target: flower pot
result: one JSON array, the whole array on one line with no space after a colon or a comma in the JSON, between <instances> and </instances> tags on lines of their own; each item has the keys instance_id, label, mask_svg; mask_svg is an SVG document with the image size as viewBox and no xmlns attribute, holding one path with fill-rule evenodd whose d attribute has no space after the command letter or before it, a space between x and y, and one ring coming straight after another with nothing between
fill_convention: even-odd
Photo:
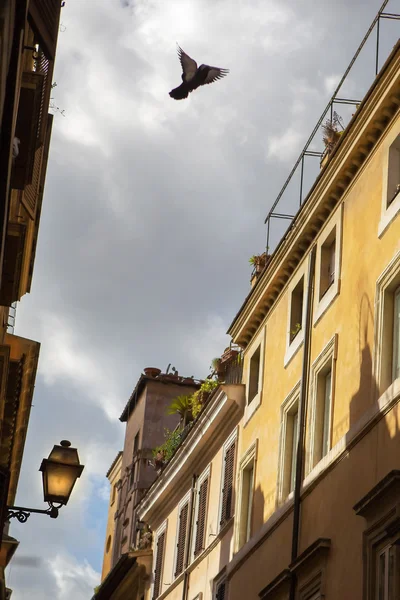
<instances>
[{"instance_id":1,"label":"flower pot","mask_svg":"<svg viewBox=\"0 0 400 600\"><path fill-rule=\"evenodd\" d=\"M239 353L237 350L233 350L230 348L228 348L223 354L221 357L221 363L224 363L229 361L235 358Z\"/></svg>"},{"instance_id":2,"label":"flower pot","mask_svg":"<svg viewBox=\"0 0 400 600\"><path fill-rule=\"evenodd\" d=\"M161 374L161 369L150 367L144 369L144 374L148 377L154 378Z\"/></svg>"}]
</instances>

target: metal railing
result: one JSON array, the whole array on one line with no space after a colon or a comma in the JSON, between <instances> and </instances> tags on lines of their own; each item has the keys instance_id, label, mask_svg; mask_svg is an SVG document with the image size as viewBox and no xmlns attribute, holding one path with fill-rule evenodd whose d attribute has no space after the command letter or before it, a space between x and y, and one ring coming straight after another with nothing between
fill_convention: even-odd
<instances>
[{"instance_id":1,"label":"metal railing","mask_svg":"<svg viewBox=\"0 0 400 600\"><path fill-rule=\"evenodd\" d=\"M320 130L325 118L332 120L335 105L339 104L356 106L362 102L359 100L339 97L339 93L353 66L374 29L376 29L375 70L375 77L378 73L379 69L380 31L380 26L381 20L400 20L400 14L390 13L383 12L389 0L385 0L363 39L350 63L322 114L313 130L289 175L266 217L265 222L267 227L266 240L266 248L267 254L276 249L270 247L271 241L271 219L290 220L289 227L278 242L277 246L283 241L288 234L294 222L295 215L282 212L279 208L281 205L281 200L285 193L292 179L300 166L299 189L299 206L300 208L308 196L304 196L304 170L306 157L317 157L322 161L327 155L326 151L316 151L311 148L317 134Z\"/></svg>"}]
</instances>

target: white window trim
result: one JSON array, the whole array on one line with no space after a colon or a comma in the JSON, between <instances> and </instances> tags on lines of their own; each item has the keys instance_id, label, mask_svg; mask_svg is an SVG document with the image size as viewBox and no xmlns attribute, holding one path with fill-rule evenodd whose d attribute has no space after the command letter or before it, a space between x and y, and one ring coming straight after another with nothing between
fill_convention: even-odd
<instances>
[{"instance_id":1,"label":"white window trim","mask_svg":"<svg viewBox=\"0 0 400 600\"><path fill-rule=\"evenodd\" d=\"M308 283L308 279L306 267L306 262L304 259L303 263L291 281L288 287L288 310L287 321L286 344L286 350L284 358L284 367L286 368L289 363L303 343L304 339L304 334L306 315L306 291ZM302 277L304 277L302 321L302 327L292 341L290 341L291 315L291 306L292 294L297 284L298 284Z\"/></svg>"},{"instance_id":2,"label":"white window trim","mask_svg":"<svg viewBox=\"0 0 400 600\"><path fill-rule=\"evenodd\" d=\"M378 237L381 238L391 223L396 217L400 210L400 194L398 194L391 204L387 206L388 183L389 177L389 156L391 147L395 144L399 144L400 133L392 138L391 138L386 141L386 147L384 151L383 166L382 192L381 215L380 221L378 225Z\"/></svg>"},{"instance_id":3,"label":"white window trim","mask_svg":"<svg viewBox=\"0 0 400 600\"><path fill-rule=\"evenodd\" d=\"M194 517L193 528L193 533L191 542L190 557L190 561L192 562L202 554L198 554L195 558L194 554L197 532L197 526L199 503L199 493L200 487L204 480L209 477L208 491L207 495L206 510L206 514L204 530L204 551L208 545L208 537L206 533L207 531L209 502L211 482L211 462L201 474L198 479L196 484L195 497Z\"/></svg>"},{"instance_id":4,"label":"white window trim","mask_svg":"<svg viewBox=\"0 0 400 600\"><path fill-rule=\"evenodd\" d=\"M165 561L167 542L167 530L168 520L165 520L161 526L157 530L155 534L154 548L152 569L151 576L151 583L150 598L153 599L154 587L154 577L157 558L157 545L159 537L165 532L164 556L163 557L160 581L160 593L158 597L162 595L163 591L163 587L164 571Z\"/></svg>"},{"instance_id":5,"label":"white window trim","mask_svg":"<svg viewBox=\"0 0 400 600\"><path fill-rule=\"evenodd\" d=\"M288 416L295 403L299 401L300 391L300 380L297 383L286 397L281 406L281 419L280 432L279 449L278 470L277 493L279 504L294 496L292 491L287 496L284 489L286 470L285 457L287 430L287 424Z\"/></svg>"},{"instance_id":6,"label":"white window trim","mask_svg":"<svg viewBox=\"0 0 400 600\"><path fill-rule=\"evenodd\" d=\"M317 242L317 247L315 271L316 275L315 280L315 284L316 291L314 301L314 311L313 325L316 325L328 309L340 292L341 263L342 247L342 234L343 212L343 203L331 217L325 226ZM320 300L320 275L321 269L322 247L329 236L336 227L335 258L335 277L332 284Z\"/></svg>"},{"instance_id":7,"label":"white window trim","mask_svg":"<svg viewBox=\"0 0 400 600\"><path fill-rule=\"evenodd\" d=\"M250 463L250 462L254 461L253 477L252 488L253 492L252 503L250 510L251 514L250 519L252 519L253 513L254 495L255 489L254 485L256 480L256 472L258 448L258 440L257 438L248 449L240 460L237 477L237 493L235 513L238 516L235 519L235 530L234 541L235 553L240 549L239 543L241 512L242 490L243 472Z\"/></svg>"},{"instance_id":8,"label":"white window trim","mask_svg":"<svg viewBox=\"0 0 400 600\"><path fill-rule=\"evenodd\" d=\"M260 405L262 401L264 368L264 353L265 347L266 327L265 325L251 345L251 353L246 357L248 369L246 391L246 404L244 416L244 424L246 424ZM258 392L249 405L248 401L248 397L250 386L250 367L251 359L260 346L260 363L258 387Z\"/></svg>"},{"instance_id":9,"label":"white window trim","mask_svg":"<svg viewBox=\"0 0 400 600\"><path fill-rule=\"evenodd\" d=\"M385 318L385 295L389 293L389 288L394 288L400 285L400 251L398 251L389 264L377 279L376 287L375 308L375 315L374 319L375 323L374 348L374 371L373 375L379 390L379 396L394 382L383 381L383 368L388 369L392 372L393 366L393 348L391 348L390 357L391 355L390 366L383 364L383 357L384 339L383 341ZM385 353L387 356L387 347Z\"/></svg>"},{"instance_id":10,"label":"white window trim","mask_svg":"<svg viewBox=\"0 0 400 600\"><path fill-rule=\"evenodd\" d=\"M227 439L223 446L222 453L222 463L220 485L219 499L218 522L218 531L220 531L220 525L222 513L222 494L225 472L225 457L226 451L231 444L235 441L236 443L234 473L233 481L235 478L235 469L237 460L238 450L238 428L236 427L234 431L230 435Z\"/></svg>"},{"instance_id":11,"label":"white window trim","mask_svg":"<svg viewBox=\"0 0 400 600\"><path fill-rule=\"evenodd\" d=\"M176 579L181 575L175 576L176 569L177 551L177 546L179 537L180 517L179 519L181 510L186 503L188 503L188 525L190 521L190 512L191 508L190 504L191 496L191 489L185 495L178 505L177 513L176 536L176 541L174 549L173 567L173 571L172 575L174 580ZM186 538L185 547L185 551L186 553L187 540ZM189 530L187 527L187 534L189 534Z\"/></svg>"},{"instance_id":12,"label":"white window trim","mask_svg":"<svg viewBox=\"0 0 400 600\"><path fill-rule=\"evenodd\" d=\"M335 395L335 382L338 336L339 335L335 334L317 357L311 366L310 389L310 401L308 429L309 435L308 444L308 452L306 458L306 467L305 471L307 475L316 465L314 465L315 441L316 417L317 394L318 388L318 379L321 371L330 361L331 365L331 405L329 429L330 450L332 446L332 432L333 414Z\"/></svg>"}]
</instances>

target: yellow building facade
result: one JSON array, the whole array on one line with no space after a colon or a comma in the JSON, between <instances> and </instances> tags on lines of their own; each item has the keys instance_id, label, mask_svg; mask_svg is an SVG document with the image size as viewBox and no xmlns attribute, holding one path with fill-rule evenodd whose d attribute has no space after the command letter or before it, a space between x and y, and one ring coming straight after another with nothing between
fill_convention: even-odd
<instances>
[{"instance_id":1,"label":"yellow building facade","mask_svg":"<svg viewBox=\"0 0 400 600\"><path fill-rule=\"evenodd\" d=\"M400 598L400 432L400 43L397 44L332 151L290 228L260 274L228 331L234 343L242 348L243 375L240 384L225 378L213 393L176 452L137 506L138 524L150 526L152 533L152 566L141 572L141 593L129 597L148 600L240 600L246 598L269 600L388 600ZM126 598L122 575L107 597L113 600ZM132 575L142 550L130 555Z\"/></svg>"},{"instance_id":2,"label":"yellow building facade","mask_svg":"<svg viewBox=\"0 0 400 600\"><path fill-rule=\"evenodd\" d=\"M110 484L110 493L106 531L104 553L102 572L102 582L112 568L112 557L115 529L115 516L118 505L118 498L121 478L122 458L122 451L120 451L111 465L107 473L107 478Z\"/></svg>"}]
</instances>

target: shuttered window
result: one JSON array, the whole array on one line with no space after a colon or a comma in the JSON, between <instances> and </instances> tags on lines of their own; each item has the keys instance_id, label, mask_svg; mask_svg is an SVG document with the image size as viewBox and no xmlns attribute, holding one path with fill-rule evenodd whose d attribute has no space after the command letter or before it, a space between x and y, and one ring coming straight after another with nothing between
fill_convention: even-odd
<instances>
[{"instance_id":1,"label":"shuttered window","mask_svg":"<svg viewBox=\"0 0 400 600\"><path fill-rule=\"evenodd\" d=\"M182 573L184 565L186 543L187 533L188 515L189 509L189 501L181 508L179 515L179 524L177 546L175 577L179 576Z\"/></svg>"},{"instance_id":2,"label":"shuttered window","mask_svg":"<svg viewBox=\"0 0 400 600\"><path fill-rule=\"evenodd\" d=\"M223 527L232 515L233 501L233 491L234 469L235 460L236 438L228 447L225 452L223 472L223 482L221 506L221 514L220 527Z\"/></svg>"},{"instance_id":3,"label":"shuttered window","mask_svg":"<svg viewBox=\"0 0 400 600\"><path fill-rule=\"evenodd\" d=\"M198 495L197 513L196 530L196 534L194 552L194 556L197 556L204 548L205 529L206 521L206 514L208 493L209 477L208 475L201 483L199 488Z\"/></svg>"},{"instance_id":4,"label":"shuttered window","mask_svg":"<svg viewBox=\"0 0 400 600\"><path fill-rule=\"evenodd\" d=\"M226 584L226 580L222 580L217 584L216 589L215 596L215 600L225 600Z\"/></svg>"},{"instance_id":5,"label":"shuttered window","mask_svg":"<svg viewBox=\"0 0 400 600\"><path fill-rule=\"evenodd\" d=\"M156 554L154 577L153 596L153 600L159 596L161 592L161 585L163 565L164 554L165 538L165 531L163 531L158 537L157 541Z\"/></svg>"}]
</instances>

